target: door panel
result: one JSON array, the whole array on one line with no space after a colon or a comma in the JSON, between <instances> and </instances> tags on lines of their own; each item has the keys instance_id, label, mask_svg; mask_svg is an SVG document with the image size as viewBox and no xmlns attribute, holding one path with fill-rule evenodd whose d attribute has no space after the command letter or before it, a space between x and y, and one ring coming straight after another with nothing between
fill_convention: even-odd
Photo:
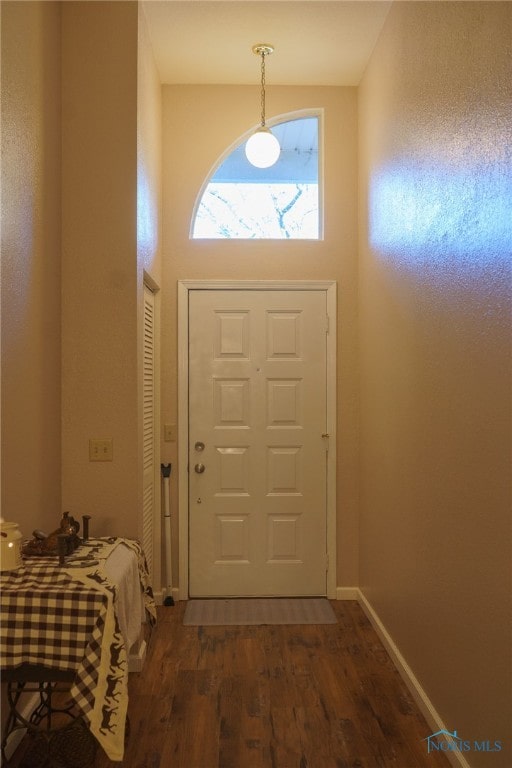
<instances>
[{"instance_id":1,"label":"door panel","mask_svg":"<svg viewBox=\"0 0 512 768\"><path fill-rule=\"evenodd\" d=\"M190 461L189 486L189 590L191 596L234 596L326 594L326 444L321 435L326 431L326 299L324 291L240 291L192 290L189 301L189 415Z\"/></svg>"}]
</instances>

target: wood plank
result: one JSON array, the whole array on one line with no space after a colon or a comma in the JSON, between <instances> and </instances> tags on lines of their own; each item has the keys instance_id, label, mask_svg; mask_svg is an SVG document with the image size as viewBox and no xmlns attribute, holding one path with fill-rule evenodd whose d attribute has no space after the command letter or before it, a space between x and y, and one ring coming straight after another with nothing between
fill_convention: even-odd
<instances>
[{"instance_id":1,"label":"wood plank","mask_svg":"<svg viewBox=\"0 0 512 768\"><path fill-rule=\"evenodd\" d=\"M440 753L427 754L424 740L431 732L369 621L357 602L332 602L338 621L336 625L221 627L183 627L184 603L158 609L159 620L152 636L144 671L131 675L129 712L131 731L123 763L113 763L101 752L97 753L96 768L303 768L450 768L446 756ZM18 755L11 768L20 766Z\"/></svg>"}]
</instances>

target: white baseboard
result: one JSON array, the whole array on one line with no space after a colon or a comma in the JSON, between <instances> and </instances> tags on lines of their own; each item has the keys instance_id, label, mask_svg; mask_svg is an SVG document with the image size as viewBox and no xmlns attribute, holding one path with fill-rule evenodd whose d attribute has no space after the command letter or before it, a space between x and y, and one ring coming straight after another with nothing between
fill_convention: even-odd
<instances>
[{"instance_id":1,"label":"white baseboard","mask_svg":"<svg viewBox=\"0 0 512 768\"><path fill-rule=\"evenodd\" d=\"M130 651L128 662L128 669L129 673L136 672L141 672L145 662L147 650L147 644L145 640L141 639L137 646L132 648Z\"/></svg>"},{"instance_id":2,"label":"white baseboard","mask_svg":"<svg viewBox=\"0 0 512 768\"><path fill-rule=\"evenodd\" d=\"M390 635L374 609L361 590L357 589L358 595L357 599L373 626L395 665L398 671L428 724L432 728L432 733L436 733L441 730L448 730L442 719ZM469 764L462 753L457 751L448 751L444 753L454 768L472 768Z\"/></svg>"},{"instance_id":3,"label":"white baseboard","mask_svg":"<svg viewBox=\"0 0 512 768\"><path fill-rule=\"evenodd\" d=\"M164 605L165 598L167 597L167 590L164 586L162 589L154 592L155 605ZM180 590L177 588L172 588L171 595L174 601L174 602L178 602L181 598L180 597Z\"/></svg>"},{"instance_id":4,"label":"white baseboard","mask_svg":"<svg viewBox=\"0 0 512 768\"><path fill-rule=\"evenodd\" d=\"M153 592L153 596L155 601L156 606L163 604L163 600L165 596L165 590L161 589L163 590L158 590Z\"/></svg>"}]
</instances>

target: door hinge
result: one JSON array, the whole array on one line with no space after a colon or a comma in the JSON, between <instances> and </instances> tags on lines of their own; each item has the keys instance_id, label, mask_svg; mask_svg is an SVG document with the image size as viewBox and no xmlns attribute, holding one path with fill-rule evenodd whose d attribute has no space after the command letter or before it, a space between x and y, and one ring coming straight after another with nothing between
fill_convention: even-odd
<instances>
[{"instance_id":1,"label":"door hinge","mask_svg":"<svg viewBox=\"0 0 512 768\"><path fill-rule=\"evenodd\" d=\"M330 320L329 315L326 315L325 320L325 330L326 334L329 334L330 330Z\"/></svg>"},{"instance_id":2,"label":"door hinge","mask_svg":"<svg viewBox=\"0 0 512 768\"><path fill-rule=\"evenodd\" d=\"M325 569L327 573L329 569L329 555L330 554L326 553L325 560Z\"/></svg>"}]
</instances>

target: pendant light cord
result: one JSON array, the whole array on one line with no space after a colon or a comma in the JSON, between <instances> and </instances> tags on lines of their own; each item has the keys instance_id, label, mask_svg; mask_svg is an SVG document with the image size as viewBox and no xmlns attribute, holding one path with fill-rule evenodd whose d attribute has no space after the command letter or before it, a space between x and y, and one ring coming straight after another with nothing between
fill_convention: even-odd
<instances>
[{"instance_id":1,"label":"pendant light cord","mask_svg":"<svg viewBox=\"0 0 512 768\"><path fill-rule=\"evenodd\" d=\"M261 127L264 128L265 126L265 54L264 50L261 53L261 116Z\"/></svg>"}]
</instances>

